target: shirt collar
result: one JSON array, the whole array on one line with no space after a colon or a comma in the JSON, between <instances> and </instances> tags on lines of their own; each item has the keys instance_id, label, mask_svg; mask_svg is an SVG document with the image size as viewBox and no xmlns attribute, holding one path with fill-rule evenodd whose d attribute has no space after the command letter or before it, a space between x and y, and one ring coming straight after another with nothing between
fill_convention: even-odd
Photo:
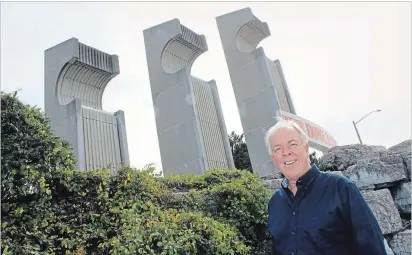
<instances>
[{"instance_id":1,"label":"shirt collar","mask_svg":"<svg viewBox=\"0 0 412 255\"><path fill-rule=\"evenodd\" d=\"M299 186L303 185L304 186L307 188L319 174L320 172L320 171L316 165L314 163L308 172L307 172L297 180L296 184ZM282 187L285 189L287 189L289 184L287 179L285 178L284 178L281 183Z\"/></svg>"}]
</instances>

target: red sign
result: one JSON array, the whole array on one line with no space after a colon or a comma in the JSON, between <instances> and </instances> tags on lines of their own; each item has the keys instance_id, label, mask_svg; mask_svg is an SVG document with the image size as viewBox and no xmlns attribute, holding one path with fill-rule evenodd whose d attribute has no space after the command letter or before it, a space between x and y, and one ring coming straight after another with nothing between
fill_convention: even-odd
<instances>
[{"instance_id":1,"label":"red sign","mask_svg":"<svg viewBox=\"0 0 412 255\"><path fill-rule=\"evenodd\" d=\"M303 118L297 116L288 112L282 111L277 111L279 112L279 116L286 120L291 120L296 122L305 132L308 136L311 144L316 149L322 150L324 148L328 149L337 145L336 141L334 139L327 131L315 124ZM320 147L325 147L323 148L316 148L320 146Z\"/></svg>"}]
</instances>

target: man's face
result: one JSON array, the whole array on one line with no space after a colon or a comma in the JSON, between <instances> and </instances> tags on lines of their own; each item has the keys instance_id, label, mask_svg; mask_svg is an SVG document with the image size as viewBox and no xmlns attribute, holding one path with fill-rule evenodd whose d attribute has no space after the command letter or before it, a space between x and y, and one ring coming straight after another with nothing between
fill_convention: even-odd
<instances>
[{"instance_id":1,"label":"man's face","mask_svg":"<svg viewBox=\"0 0 412 255\"><path fill-rule=\"evenodd\" d=\"M272 159L281 172L287 179L296 180L305 173L310 165L308 156L309 148L308 144L304 144L303 140L298 131L293 128L282 127L278 129L273 133L271 137L272 151Z\"/></svg>"}]
</instances>

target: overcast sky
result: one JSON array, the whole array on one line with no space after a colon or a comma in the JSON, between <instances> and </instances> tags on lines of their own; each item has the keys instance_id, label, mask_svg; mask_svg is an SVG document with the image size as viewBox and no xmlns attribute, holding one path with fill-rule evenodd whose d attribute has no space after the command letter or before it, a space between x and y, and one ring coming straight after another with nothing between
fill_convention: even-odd
<instances>
[{"instance_id":1,"label":"overcast sky","mask_svg":"<svg viewBox=\"0 0 412 255\"><path fill-rule=\"evenodd\" d=\"M373 113L357 125L364 144L382 145L388 147L411 138L411 3L403 2L394 3L380 2L357 3L329 2L308 3L286 2L235 3L231 2L189 3L185 2L173 3L124 2L119 3L67 2L1 2L1 89L8 92L21 88L20 97L25 103L43 108L44 102L44 50L72 37L78 38L80 42L111 54L118 54L120 63L120 74L108 84L103 97L103 110L113 112L120 109L125 111L130 160L133 165L140 168L152 161L161 169L159 148L144 45L143 30L175 18L180 19L181 23L197 33L205 35L209 49L195 61L191 74L204 80L216 79L228 132L243 132L217 27L215 17L249 6L256 17L268 24L272 35L260 43L269 59L280 59L297 114L325 128L336 140L339 145L358 143L352 120L356 121L371 110L382 109L381 113Z\"/></svg>"}]
</instances>

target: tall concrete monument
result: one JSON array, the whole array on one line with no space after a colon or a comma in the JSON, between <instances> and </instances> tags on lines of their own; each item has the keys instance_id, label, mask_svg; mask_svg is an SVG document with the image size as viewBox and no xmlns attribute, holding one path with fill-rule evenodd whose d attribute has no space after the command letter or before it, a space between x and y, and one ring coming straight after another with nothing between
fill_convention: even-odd
<instances>
[{"instance_id":1,"label":"tall concrete monument","mask_svg":"<svg viewBox=\"0 0 412 255\"><path fill-rule=\"evenodd\" d=\"M70 142L77 160L77 166L79 170L100 169L111 165L113 171L122 165L129 166L129 159L124 112L119 110L113 114L102 110L102 96L107 85L112 78L119 74L119 61L117 56L108 54L81 43L76 38L72 38L44 51L45 53L45 112L50 121L55 134Z\"/></svg>"},{"instance_id":2,"label":"tall concrete monument","mask_svg":"<svg viewBox=\"0 0 412 255\"><path fill-rule=\"evenodd\" d=\"M269 128L276 123L276 119L279 115L278 110L282 110L296 115L294 106L285 80L279 60L273 61L266 57L263 48L257 48L258 43L271 34L267 23L261 21L254 16L250 8L246 8L217 17L217 24L227 63L231 79L247 145L253 169L260 176L273 175L277 175L279 172L268 155L264 140L264 135Z\"/></svg>"},{"instance_id":3,"label":"tall concrete monument","mask_svg":"<svg viewBox=\"0 0 412 255\"><path fill-rule=\"evenodd\" d=\"M165 175L185 173L203 174L206 170L214 168L234 168L234 165L215 80L207 82L190 75L192 65L196 58L208 49L205 37L194 32L181 24L178 19L172 20L144 30L144 37L150 82L163 169Z\"/></svg>"},{"instance_id":4,"label":"tall concrete monument","mask_svg":"<svg viewBox=\"0 0 412 255\"><path fill-rule=\"evenodd\" d=\"M259 20L252 12L250 8L246 8L217 17L217 24L228 67L246 141L253 169L259 176L278 175L279 171L275 166L267 152L265 145L264 136L268 129L276 123L278 118L288 119L297 122L309 136L309 145L313 148L324 151L336 145L335 141L330 134L319 126L301 117L297 116L279 60L273 61L266 57L262 47L257 48L258 44L271 34L267 23Z\"/></svg>"}]
</instances>

